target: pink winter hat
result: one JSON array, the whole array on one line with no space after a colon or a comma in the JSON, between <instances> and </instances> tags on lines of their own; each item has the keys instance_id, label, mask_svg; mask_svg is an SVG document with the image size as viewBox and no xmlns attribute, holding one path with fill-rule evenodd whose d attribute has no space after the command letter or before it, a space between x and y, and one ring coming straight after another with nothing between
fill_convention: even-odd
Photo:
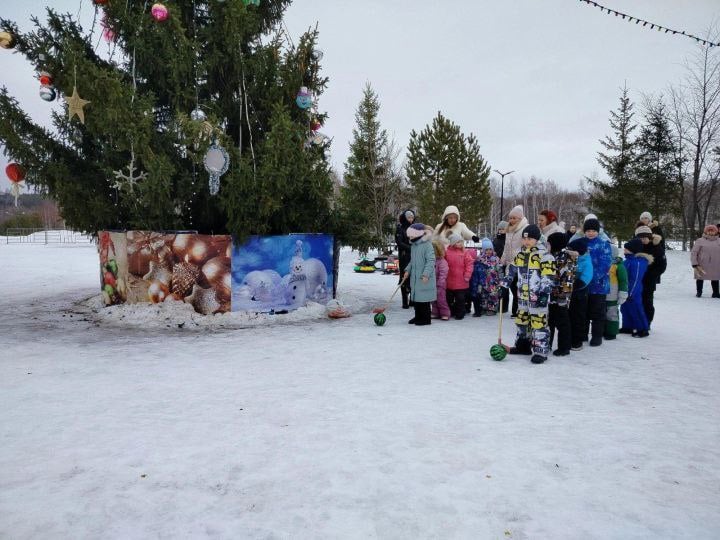
<instances>
[{"instance_id":1,"label":"pink winter hat","mask_svg":"<svg viewBox=\"0 0 720 540\"><path fill-rule=\"evenodd\" d=\"M415 223L408 228L406 233L409 239L414 239L419 238L425 234L425 225L421 223Z\"/></svg>"},{"instance_id":2,"label":"pink winter hat","mask_svg":"<svg viewBox=\"0 0 720 540\"><path fill-rule=\"evenodd\" d=\"M705 234L718 234L718 228L715 224L710 224L705 226L704 231Z\"/></svg>"}]
</instances>

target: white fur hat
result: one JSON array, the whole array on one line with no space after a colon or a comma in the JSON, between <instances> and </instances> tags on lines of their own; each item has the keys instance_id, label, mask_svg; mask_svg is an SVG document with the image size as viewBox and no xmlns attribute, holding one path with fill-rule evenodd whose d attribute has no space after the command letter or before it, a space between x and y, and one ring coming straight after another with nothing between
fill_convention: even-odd
<instances>
[{"instance_id":1,"label":"white fur hat","mask_svg":"<svg viewBox=\"0 0 720 540\"><path fill-rule=\"evenodd\" d=\"M510 217L516 217L522 219L524 216L524 209L522 205L518 205L511 209L508 215Z\"/></svg>"},{"instance_id":2,"label":"white fur hat","mask_svg":"<svg viewBox=\"0 0 720 540\"><path fill-rule=\"evenodd\" d=\"M583 221L583 223L589 220L590 219L598 219L596 215L592 213L590 213L586 215Z\"/></svg>"},{"instance_id":3,"label":"white fur hat","mask_svg":"<svg viewBox=\"0 0 720 540\"><path fill-rule=\"evenodd\" d=\"M647 219L650 223L652 220L652 216L650 212L646 211L645 211L643 212L642 212L639 219L642 221L642 220Z\"/></svg>"},{"instance_id":4,"label":"white fur hat","mask_svg":"<svg viewBox=\"0 0 720 540\"><path fill-rule=\"evenodd\" d=\"M457 206L451 205L447 206L443 214L442 218L444 221L446 217L451 214L455 214L457 217L459 221L460 217L460 214L458 209Z\"/></svg>"}]
</instances>

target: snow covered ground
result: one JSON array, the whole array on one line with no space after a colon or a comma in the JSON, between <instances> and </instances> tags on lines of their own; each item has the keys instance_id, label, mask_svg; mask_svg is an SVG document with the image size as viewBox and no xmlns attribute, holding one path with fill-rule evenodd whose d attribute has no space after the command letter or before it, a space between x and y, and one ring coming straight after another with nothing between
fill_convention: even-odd
<instances>
[{"instance_id":1,"label":"snow covered ground","mask_svg":"<svg viewBox=\"0 0 720 540\"><path fill-rule=\"evenodd\" d=\"M205 320L177 306L99 308L97 252L86 245L0 245L0 538L253 538L716 539L720 537L720 300L696 298L686 252L670 252L670 266L657 295L657 318L651 338L638 340L623 335L616 341L535 367L526 357L492 362L487 351L496 338L497 318L468 319L416 327L405 324L410 315L395 302L385 327L374 327L370 310L391 295L396 277L352 273L352 253L343 253L339 295L355 313L351 319L329 321L317 305L294 315L252 317L235 313ZM513 327L505 324L504 342L512 343Z\"/></svg>"}]
</instances>

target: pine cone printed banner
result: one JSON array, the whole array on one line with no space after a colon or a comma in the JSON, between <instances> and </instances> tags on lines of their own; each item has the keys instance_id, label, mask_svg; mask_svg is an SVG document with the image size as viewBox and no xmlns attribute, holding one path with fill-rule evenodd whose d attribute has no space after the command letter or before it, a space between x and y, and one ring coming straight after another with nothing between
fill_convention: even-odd
<instances>
[{"instance_id":1,"label":"pine cone printed banner","mask_svg":"<svg viewBox=\"0 0 720 540\"><path fill-rule=\"evenodd\" d=\"M199 268L195 265L185 262L175 263L173 267L172 292L176 299L181 300L188 296L192 291L194 285L196 284L200 274Z\"/></svg>"}]
</instances>

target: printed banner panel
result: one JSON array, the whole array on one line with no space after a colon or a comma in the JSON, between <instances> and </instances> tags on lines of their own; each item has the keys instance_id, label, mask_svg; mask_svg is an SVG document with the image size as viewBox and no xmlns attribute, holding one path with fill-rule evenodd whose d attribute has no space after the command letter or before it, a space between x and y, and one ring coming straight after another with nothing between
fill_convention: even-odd
<instances>
[{"instance_id":1,"label":"printed banner panel","mask_svg":"<svg viewBox=\"0 0 720 540\"><path fill-rule=\"evenodd\" d=\"M111 232L102 230L98 235L101 292L106 305L147 302L158 303L171 299L188 303L199 313L210 314L230 311L275 312L290 311L306 305L308 301L324 304L333 297L334 283L333 235L299 234L284 236L252 237L242 246L233 245L231 236L226 235L214 236L189 233L172 234L148 231Z\"/></svg>"},{"instance_id":2,"label":"printed banner panel","mask_svg":"<svg viewBox=\"0 0 720 540\"><path fill-rule=\"evenodd\" d=\"M290 311L306 305L308 301L326 304L333 294L333 236L322 234L295 234L286 236L251 237L245 244L233 247L232 262L232 311L273 312Z\"/></svg>"}]
</instances>

